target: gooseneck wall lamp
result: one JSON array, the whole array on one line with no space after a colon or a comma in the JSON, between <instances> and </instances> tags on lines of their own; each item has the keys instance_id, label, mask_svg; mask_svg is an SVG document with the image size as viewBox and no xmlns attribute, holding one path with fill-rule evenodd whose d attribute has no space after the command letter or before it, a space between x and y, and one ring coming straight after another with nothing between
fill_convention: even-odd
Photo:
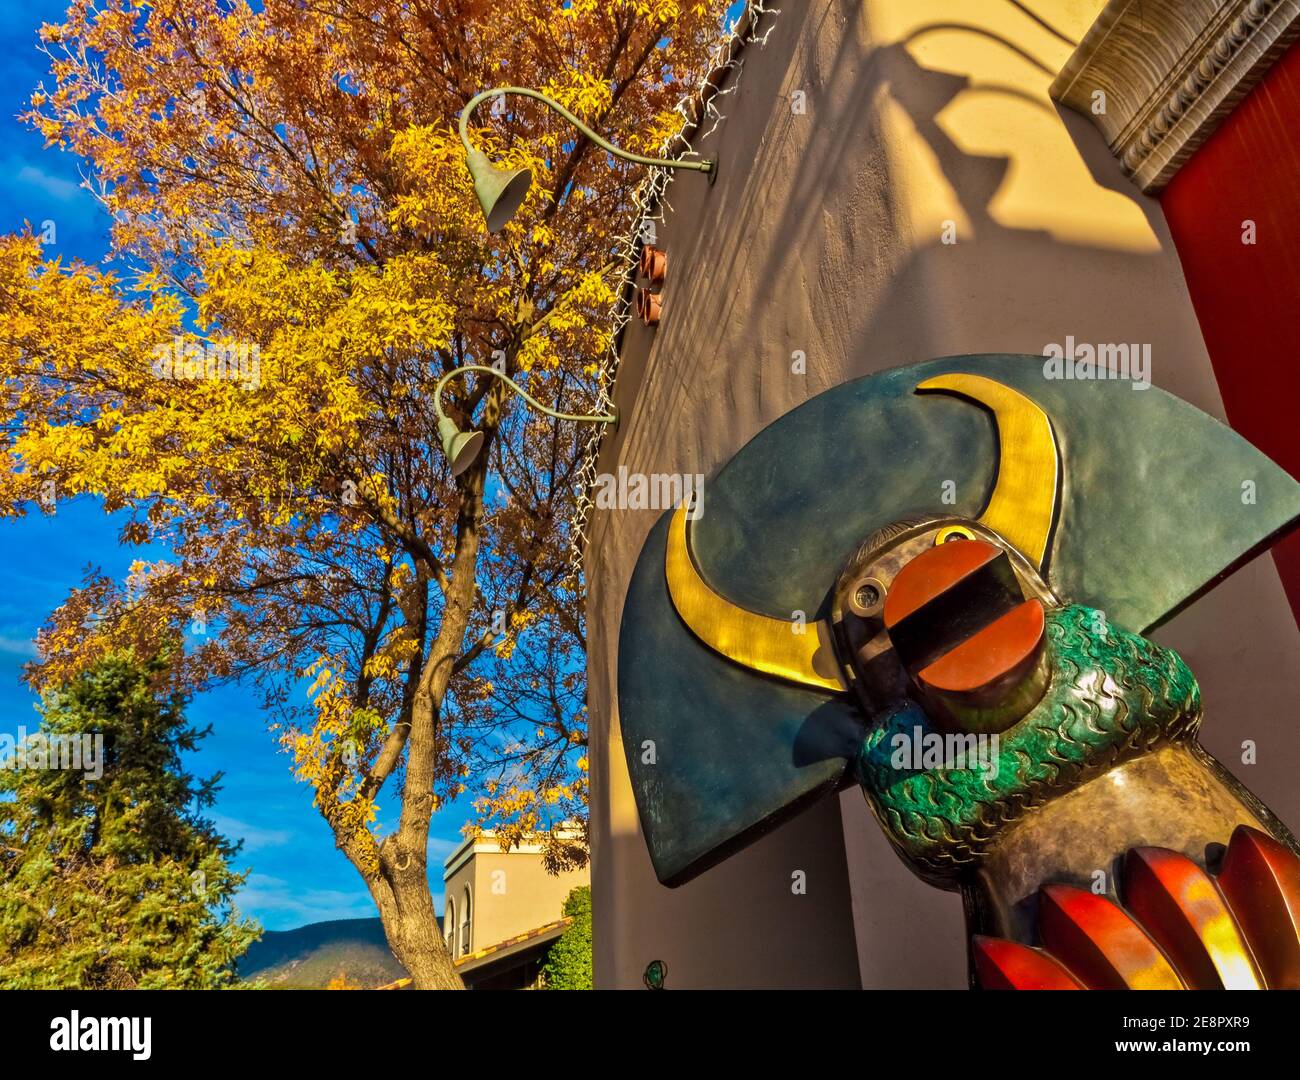
<instances>
[{"instance_id":1,"label":"gooseneck wall lamp","mask_svg":"<svg viewBox=\"0 0 1300 1080\"><path fill-rule=\"evenodd\" d=\"M509 94L521 95L540 101L561 115L597 145L616 157L639 164L663 168L692 170L707 174L711 181L716 174L716 162L711 160L687 161L646 157L619 149L601 137L562 105L541 93L527 88L506 86L482 92L471 99L460 114L459 131L465 149L466 161L490 233L496 233L511 219L522 203L531 184L531 172L526 169L512 170L499 168L491 163L484 152L474 147L469 140L468 128L469 118L477 106L489 98Z\"/></svg>"},{"instance_id":2,"label":"gooseneck wall lamp","mask_svg":"<svg viewBox=\"0 0 1300 1080\"><path fill-rule=\"evenodd\" d=\"M459 367L443 375L436 384L434 398L438 432L443 451L451 467L452 477L457 476L472 464L480 452L484 439L482 431L461 432L452 419L446 416L442 406L441 397L444 387L450 380L467 372L478 372L496 377L505 383L533 407L546 414L561 420L602 423L618 425L617 413L584 415L563 413L545 406L506 375L492 367L471 364Z\"/></svg>"}]
</instances>

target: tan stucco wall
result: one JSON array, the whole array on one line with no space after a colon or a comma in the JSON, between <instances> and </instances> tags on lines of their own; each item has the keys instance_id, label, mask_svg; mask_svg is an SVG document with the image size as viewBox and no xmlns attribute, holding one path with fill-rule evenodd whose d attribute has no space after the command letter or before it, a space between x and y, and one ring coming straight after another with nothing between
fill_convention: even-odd
<instances>
[{"instance_id":1,"label":"tan stucco wall","mask_svg":"<svg viewBox=\"0 0 1300 1080\"><path fill-rule=\"evenodd\" d=\"M1071 333L1082 342L1151 342L1154 382L1220 418L1224 411L1159 204L1136 193L1088 121L1053 106L1046 88L1102 5L1100 0L812 0L786 4L765 49L748 52L739 91L720 102L727 119L701 148L722 162L713 188L689 176L673 184L659 243L670 253L660 328L628 327L616 396L624 422L606 443L600 469L714 474L753 434L802 401L849 378L942 355L987 351L1037 353ZM887 846L858 792L846 791L677 891L656 884L640 833L619 737L616 696L617 634L630 572L655 512L597 512L588 556L596 985L636 986L649 959L667 960L671 985L771 985L964 986L961 902L912 878ZM1291 781L1299 743L1289 719L1288 683L1300 669L1300 638L1270 558L1249 566L1155 635L1182 652L1201 681L1208 714L1204 741L1291 825L1300 824L1300 790ZM793 868L809 869L809 895L791 896L788 881ZM1243 738L1259 742L1259 765L1236 767ZM792 351L807 353L807 375L791 375ZM789 95L806 94L807 114L793 114ZM957 243L940 243L945 221L955 223Z\"/></svg>"},{"instance_id":2,"label":"tan stucco wall","mask_svg":"<svg viewBox=\"0 0 1300 1080\"><path fill-rule=\"evenodd\" d=\"M454 907L457 923L461 920L463 898L467 887L471 893L471 947L475 951L538 928L562 917L563 902L573 888L590 883L587 869L551 875L544 870L540 853L526 850L503 853L492 843L475 846L473 856L444 881L445 897Z\"/></svg>"}]
</instances>

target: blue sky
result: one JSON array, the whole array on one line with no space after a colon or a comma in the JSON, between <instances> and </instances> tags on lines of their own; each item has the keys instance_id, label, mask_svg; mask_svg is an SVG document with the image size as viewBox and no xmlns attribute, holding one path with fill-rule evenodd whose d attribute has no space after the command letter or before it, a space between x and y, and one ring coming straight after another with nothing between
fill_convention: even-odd
<instances>
[{"instance_id":1,"label":"blue sky","mask_svg":"<svg viewBox=\"0 0 1300 1080\"><path fill-rule=\"evenodd\" d=\"M327 919L374 916L375 910L356 872L334 845L332 834L312 808L310 790L292 779L288 758L279 753L252 692L233 687L202 695L192 703L188 716L200 726L211 723L213 732L191 765L196 773L206 776L221 769L226 775L212 816L227 835L245 841L237 866L253 871L239 901L242 909L273 931ZM89 192L82 188L78 159L44 147L41 136L16 120L33 88L45 75L44 56L36 51L36 32L41 23L58 21L65 5L51 0L0 1L0 155L0 233L20 231L25 220L39 231L46 220L55 222L56 240L46 253L96 263L105 255L108 221ZM115 524L88 498L60 502L53 518L37 513L17 522L0 522L0 733L35 727L34 698L20 681L22 666L34 656L33 635L90 565L119 578L141 552L118 547ZM458 841L466 809L453 805L435 818L430 854L437 907L441 910L441 863ZM390 806L380 821L395 817Z\"/></svg>"}]
</instances>

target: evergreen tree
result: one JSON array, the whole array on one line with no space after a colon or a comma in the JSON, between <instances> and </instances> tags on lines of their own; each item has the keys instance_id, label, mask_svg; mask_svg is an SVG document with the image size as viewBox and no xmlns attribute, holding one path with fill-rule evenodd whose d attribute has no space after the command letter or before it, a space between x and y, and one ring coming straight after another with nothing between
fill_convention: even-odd
<instances>
[{"instance_id":1,"label":"evergreen tree","mask_svg":"<svg viewBox=\"0 0 1300 1080\"><path fill-rule=\"evenodd\" d=\"M40 730L18 747L0 745L0 860L0 988L217 988L235 982L234 961L261 932L232 908L232 894L245 879L228 866L240 847L220 835L201 811L212 803L220 774L203 782L186 771L182 757L211 732L190 727L184 716L185 698L161 690L166 661L139 664L121 654L111 656L42 698Z\"/></svg>"},{"instance_id":2,"label":"evergreen tree","mask_svg":"<svg viewBox=\"0 0 1300 1080\"><path fill-rule=\"evenodd\" d=\"M592 990L592 911L591 892L589 886L580 886L570 892L564 903L563 914L573 918L573 922L550 948L543 970L545 988L557 990Z\"/></svg>"}]
</instances>

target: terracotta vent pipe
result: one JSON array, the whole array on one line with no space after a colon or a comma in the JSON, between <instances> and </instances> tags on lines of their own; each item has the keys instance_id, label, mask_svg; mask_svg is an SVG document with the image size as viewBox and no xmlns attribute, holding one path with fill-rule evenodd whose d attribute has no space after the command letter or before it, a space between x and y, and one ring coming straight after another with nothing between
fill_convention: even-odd
<instances>
[{"instance_id":1,"label":"terracotta vent pipe","mask_svg":"<svg viewBox=\"0 0 1300 1080\"><path fill-rule=\"evenodd\" d=\"M659 324L661 312L661 301L659 293L654 293L645 288L637 288L636 293L636 311L638 316L646 326L654 326Z\"/></svg>"},{"instance_id":2,"label":"terracotta vent pipe","mask_svg":"<svg viewBox=\"0 0 1300 1080\"><path fill-rule=\"evenodd\" d=\"M640 274L652 285L657 285L663 282L666 272L667 255L664 251L654 246L646 245L642 249L640 264Z\"/></svg>"}]
</instances>

